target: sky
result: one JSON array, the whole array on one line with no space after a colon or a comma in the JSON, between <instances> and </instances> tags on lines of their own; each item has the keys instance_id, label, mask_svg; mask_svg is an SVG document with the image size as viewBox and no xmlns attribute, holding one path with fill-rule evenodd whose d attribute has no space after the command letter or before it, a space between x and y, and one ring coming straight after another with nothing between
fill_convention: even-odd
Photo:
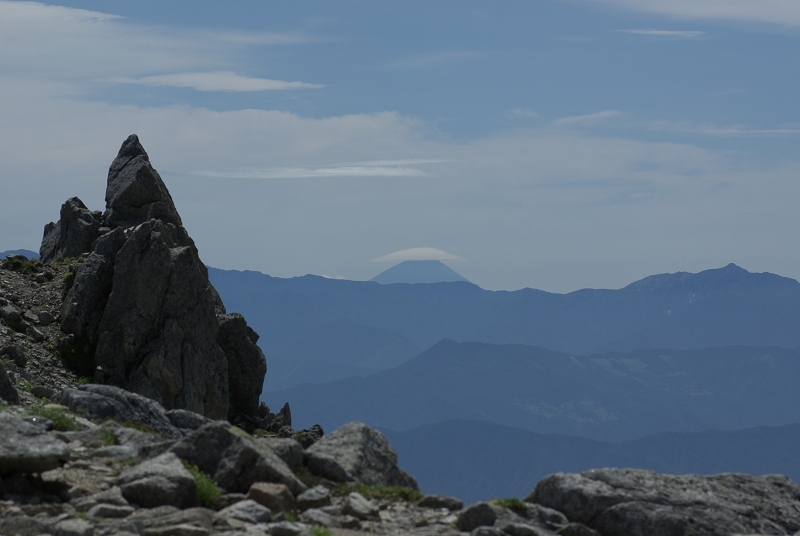
<instances>
[{"instance_id":1,"label":"sky","mask_svg":"<svg viewBox=\"0 0 800 536\"><path fill-rule=\"evenodd\" d=\"M136 132L169 190L204 263L222 269L255 270L280 278L312 274L366 281L416 250L439 259L482 288L495 290L538 289L562 293L584 288L619 288L648 275L719 268L732 262L752 272L771 272L800 280L800 104L800 3L796 0L702 0L316 1L276 2L263 0L77 1L49 4L0 0L0 249L38 249L45 223L57 220L61 203L76 195L92 210L103 210L107 170L125 137Z\"/></svg>"}]
</instances>

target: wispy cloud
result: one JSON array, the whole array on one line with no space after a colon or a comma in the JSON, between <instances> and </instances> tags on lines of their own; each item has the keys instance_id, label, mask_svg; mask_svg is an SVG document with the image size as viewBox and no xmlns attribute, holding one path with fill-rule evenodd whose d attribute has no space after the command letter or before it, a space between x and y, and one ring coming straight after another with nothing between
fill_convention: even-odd
<instances>
[{"instance_id":1,"label":"wispy cloud","mask_svg":"<svg viewBox=\"0 0 800 536\"><path fill-rule=\"evenodd\" d=\"M624 33L656 37L660 37L688 39L697 38L707 35L704 31L686 31L664 30L642 29L628 29L626 30L617 30L617 32Z\"/></svg>"},{"instance_id":2,"label":"wispy cloud","mask_svg":"<svg viewBox=\"0 0 800 536\"><path fill-rule=\"evenodd\" d=\"M412 248L399 251L373 259L372 262L381 263L397 263L407 261L432 260L447 261L463 261L464 259L458 256L446 252L442 250L428 247L421 247L417 248Z\"/></svg>"},{"instance_id":3,"label":"wispy cloud","mask_svg":"<svg viewBox=\"0 0 800 536\"><path fill-rule=\"evenodd\" d=\"M722 19L772 23L784 26L800 26L800 3L796 0L585 0L611 4L637 11L651 12L683 18L698 19Z\"/></svg>"},{"instance_id":4,"label":"wispy cloud","mask_svg":"<svg viewBox=\"0 0 800 536\"><path fill-rule=\"evenodd\" d=\"M694 124L686 122L656 121L648 124L648 127L654 130L661 130L717 136L748 136L783 135L796 135L800 134L800 129L796 128L784 128L762 129L749 128L744 125L718 126L710 124Z\"/></svg>"},{"instance_id":5,"label":"wispy cloud","mask_svg":"<svg viewBox=\"0 0 800 536\"><path fill-rule=\"evenodd\" d=\"M508 115L511 117L520 118L526 118L526 119L539 117L538 112L529 108L516 108L509 111Z\"/></svg>"},{"instance_id":6,"label":"wispy cloud","mask_svg":"<svg viewBox=\"0 0 800 536\"><path fill-rule=\"evenodd\" d=\"M491 53L483 51L438 51L411 57L404 58L388 63L387 67L391 69L415 69L435 67L447 63L477 60L489 57Z\"/></svg>"},{"instance_id":7,"label":"wispy cloud","mask_svg":"<svg viewBox=\"0 0 800 536\"><path fill-rule=\"evenodd\" d=\"M215 71L211 72L191 72L148 76L135 78L129 77L116 77L108 80L113 83L135 84L156 87L165 86L185 88L190 88L200 91L249 92L300 89L318 89L326 86L301 82L291 82L243 76L230 71Z\"/></svg>"},{"instance_id":8,"label":"wispy cloud","mask_svg":"<svg viewBox=\"0 0 800 536\"><path fill-rule=\"evenodd\" d=\"M554 121L552 124L556 126L589 126L597 124L608 119L619 117L624 115L623 112L616 110L607 110L591 114L576 116L565 117Z\"/></svg>"},{"instance_id":9,"label":"wispy cloud","mask_svg":"<svg viewBox=\"0 0 800 536\"><path fill-rule=\"evenodd\" d=\"M217 178L258 179L314 178L339 177L421 177L430 176L432 174L412 166L449 162L445 160L424 159L393 160L373 161L317 167L279 167L259 169L247 168L219 171L196 171L193 175Z\"/></svg>"}]
</instances>

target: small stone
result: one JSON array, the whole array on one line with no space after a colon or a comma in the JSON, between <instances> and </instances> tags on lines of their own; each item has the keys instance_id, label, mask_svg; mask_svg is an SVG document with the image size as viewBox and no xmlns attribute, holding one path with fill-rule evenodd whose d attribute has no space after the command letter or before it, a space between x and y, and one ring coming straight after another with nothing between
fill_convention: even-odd
<instances>
[{"instance_id":1,"label":"small stone","mask_svg":"<svg viewBox=\"0 0 800 536\"><path fill-rule=\"evenodd\" d=\"M131 506L123 506L108 504L98 504L87 510L87 515L90 517L113 518L121 518L126 517L135 511L135 508Z\"/></svg>"},{"instance_id":2,"label":"small stone","mask_svg":"<svg viewBox=\"0 0 800 536\"><path fill-rule=\"evenodd\" d=\"M327 527L334 527L338 526L337 520L330 514L318 508L313 508L305 511L300 514L299 518L302 522L315 525L319 525Z\"/></svg>"},{"instance_id":3,"label":"small stone","mask_svg":"<svg viewBox=\"0 0 800 536\"><path fill-rule=\"evenodd\" d=\"M298 536L308 531L303 524L295 522L284 521L276 523L270 523L266 525L265 531L272 536Z\"/></svg>"},{"instance_id":4,"label":"small stone","mask_svg":"<svg viewBox=\"0 0 800 536\"><path fill-rule=\"evenodd\" d=\"M247 499L246 494L240 493L227 493L219 495L215 500L214 503L214 508L219 511L231 505L236 503Z\"/></svg>"},{"instance_id":5,"label":"small stone","mask_svg":"<svg viewBox=\"0 0 800 536\"><path fill-rule=\"evenodd\" d=\"M305 510L312 508L317 508L331 504L331 495L329 489L322 485L318 485L309 489L297 496L296 500L298 509Z\"/></svg>"},{"instance_id":6,"label":"small stone","mask_svg":"<svg viewBox=\"0 0 800 536\"><path fill-rule=\"evenodd\" d=\"M48 326L53 323L55 319L52 314L46 311L42 311L38 313L38 319L39 325L44 326Z\"/></svg>"},{"instance_id":7,"label":"small stone","mask_svg":"<svg viewBox=\"0 0 800 536\"><path fill-rule=\"evenodd\" d=\"M207 529L186 523L164 527L147 528L144 532L144 536L206 536L211 532Z\"/></svg>"},{"instance_id":8,"label":"small stone","mask_svg":"<svg viewBox=\"0 0 800 536\"><path fill-rule=\"evenodd\" d=\"M461 510L463 507L463 502L456 498L448 496L436 495L427 495L417 504L421 507L430 508L445 508L451 511Z\"/></svg>"},{"instance_id":9,"label":"small stone","mask_svg":"<svg viewBox=\"0 0 800 536\"><path fill-rule=\"evenodd\" d=\"M296 509L295 499L288 487L284 484L280 484L264 482L257 482L252 484L246 497L255 501L262 505L267 507L274 511L292 511Z\"/></svg>"},{"instance_id":10,"label":"small stone","mask_svg":"<svg viewBox=\"0 0 800 536\"><path fill-rule=\"evenodd\" d=\"M359 492L351 492L346 499L342 511L345 514L352 515L363 520L376 516L378 512L378 508L373 502L366 499Z\"/></svg>"},{"instance_id":11,"label":"small stone","mask_svg":"<svg viewBox=\"0 0 800 536\"><path fill-rule=\"evenodd\" d=\"M58 522L54 527L55 536L92 536L94 533L93 525L87 520L78 518L79 519L66 519Z\"/></svg>"},{"instance_id":12,"label":"small stone","mask_svg":"<svg viewBox=\"0 0 800 536\"><path fill-rule=\"evenodd\" d=\"M348 515L344 515L339 518L339 524L342 528L353 529L357 530L361 528L361 523L359 519L354 516Z\"/></svg>"},{"instance_id":13,"label":"small stone","mask_svg":"<svg viewBox=\"0 0 800 536\"><path fill-rule=\"evenodd\" d=\"M29 326L26 331L26 334L36 341L41 342L46 339L45 335L37 328L33 326Z\"/></svg>"},{"instance_id":14,"label":"small stone","mask_svg":"<svg viewBox=\"0 0 800 536\"><path fill-rule=\"evenodd\" d=\"M474 529L470 534L470 536L505 536L502 530L496 527L490 526L481 526Z\"/></svg>"},{"instance_id":15,"label":"small stone","mask_svg":"<svg viewBox=\"0 0 800 536\"><path fill-rule=\"evenodd\" d=\"M264 522L269 522L271 517L271 510L253 500L248 499L234 504L225 508L214 515L214 525L220 527L241 528L240 524L231 523L231 520L236 520L250 524L254 524Z\"/></svg>"}]
</instances>

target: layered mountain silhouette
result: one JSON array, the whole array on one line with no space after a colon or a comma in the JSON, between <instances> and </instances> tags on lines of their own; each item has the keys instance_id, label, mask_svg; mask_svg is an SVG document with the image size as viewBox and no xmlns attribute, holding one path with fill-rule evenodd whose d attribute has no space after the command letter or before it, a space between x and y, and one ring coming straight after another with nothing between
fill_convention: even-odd
<instances>
[{"instance_id":1,"label":"layered mountain silhouette","mask_svg":"<svg viewBox=\"0 0 800 536\"><path fill-rule=\"evenodd\" d=\"M692 349L731 345L800 347L800 282L768 273L752 273L732 264L694 274L684 272L652 276L617 290L584 289L562 295L528 288L513 292L488 291L465 281L424 284L388 284L328 279L310 275L285 280L258 273L208 269L211 281L229 307L242 312L256 331L261 334L260 345L269 359L266 390L277 390L304 383L316 383L356 375L364 375L394 367L444 339L491 343L532 345L577 355L648 348Z\"/></svg>"},{"instance_id":2,"label":"layered mountain silhouette","mask_svg":"<svg viewBox=\"0 0 800 536\"><path fill-rule=\"evenodd\" d=\"M560 472L578 472L601 467L629 467L671 474L712 474L736 472L755 475L785 474L796 482L800 481L800 467L797 463L797 446L800 442L800 424L771 427L764 426L735 431L708 431L696 433L662 433L631 441L613 443L556 434L542 434L482 421L455 420L428 425L405 431L382 430L398 453L400 463L417 477L421 489L427 493L459 496L467 503L499 497L523 497L531 491L532 484L549 474Z\"/></svg>"},{"instance_id":3,"label":"layered mountain silhouette","mask_svg":"<svg viewBox=\"0 0 800 536\"><path fill-rule=\"evenodd\" d=\"M606 441L630 440L661 432L700 432L706 430L733 430L764 425L777 426L800 422L800 350L736 346L683 351L659 349L578 356L530 346L456 342L445 340L400 366L366 377L353 377L315 385L300 385L284 390L261 393L268 406L289 401L295 421L304 425L308 418L328 429L352 420L387 429L404 430L451 419L483 420L540 433L568 434Z\"/></svg>"},{"instance_id":4,"label":"layered mountain silhouette","mask_svg":"<svg viewBox=\"0 0 800 536\"><path fill-rule=\"evenodd\" d=\"M469 282L468 280L438 260L417 260L413 261L405 261L384 271L369 281L385 284L405 283L409 284L451 282Z\"/></svg>"}]
</instances>

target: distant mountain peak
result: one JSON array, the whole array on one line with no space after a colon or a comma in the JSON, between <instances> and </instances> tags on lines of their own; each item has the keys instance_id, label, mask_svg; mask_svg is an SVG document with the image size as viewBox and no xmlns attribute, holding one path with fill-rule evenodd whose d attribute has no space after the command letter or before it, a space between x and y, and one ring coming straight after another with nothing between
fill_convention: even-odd
<instances>
[{"instance_id":1,"label":"distant mountain peak","mask_svg":"<svg viewBox=\"0 0 800 536\"><path fill-rule=\"evenodd\" d=\"M797 285L798 281L770 273L752 273L732 262L722 268L710 269L696 273L680 272L669 274L662 274L650 276L630 284L623 289L628 290L638 290L675 289L680 288L693 291L704 289L721 288L736 285L748 284Z\"/></svg>"},{"instance_id":2,"label":"distant mountain peak","mask_svg":"<svg viewBox=\"0 0 800 536\"><path fill-rule=\"evenodd\" d=\"M468 280L438 260L415 260L413 261L405 261L390 268L370 280L381 284L408 283L406 284L429 283L452 282L469 282Z\"/></svg>"}]
</instances>

